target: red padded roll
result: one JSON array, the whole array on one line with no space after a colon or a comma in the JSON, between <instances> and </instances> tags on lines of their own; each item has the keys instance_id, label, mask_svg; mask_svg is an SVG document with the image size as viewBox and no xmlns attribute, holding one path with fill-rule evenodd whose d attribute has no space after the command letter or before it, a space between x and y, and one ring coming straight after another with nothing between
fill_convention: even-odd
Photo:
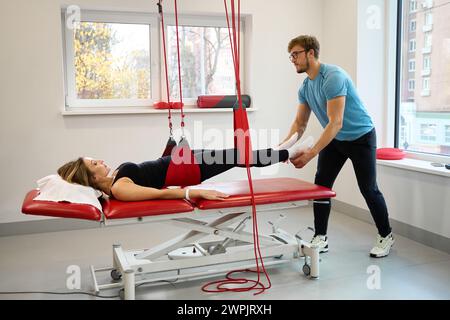
<instances>
[{"instance_id":1,"label":"red padded roll","mask_svg":"<svg viewBox=\"0 0 450 320\"><path fill-rule=\"evenodd\" d=\"M237 104L238 100L237 95L203 95L198 96L197 103L198 108L233 108ZM244 108L250 108L251 103L251 99L249 95L242 95L242 99Z\"/></svg>"}]
</instances>

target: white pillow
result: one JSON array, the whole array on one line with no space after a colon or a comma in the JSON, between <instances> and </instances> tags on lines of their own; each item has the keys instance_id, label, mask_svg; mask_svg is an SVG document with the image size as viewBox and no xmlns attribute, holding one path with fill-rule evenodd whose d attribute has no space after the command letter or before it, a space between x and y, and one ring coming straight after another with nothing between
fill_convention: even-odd
<instances>
[{"instance_id":1,"label":"white pillow","mask_svg":"<svg viewBox=\"0 0 450 320\"><path fill-rule=\"evenodd\" d=\"M57 202L64 201L72 203L88 204L94 206L102 213L102 207L98 199L102 194L100 191L90 187L70 183L61 178L58 174L54 174L45 177L37 181L38 188L40 189L40 193L34 200L52 201Z\"/></svg>"}]
</instances>

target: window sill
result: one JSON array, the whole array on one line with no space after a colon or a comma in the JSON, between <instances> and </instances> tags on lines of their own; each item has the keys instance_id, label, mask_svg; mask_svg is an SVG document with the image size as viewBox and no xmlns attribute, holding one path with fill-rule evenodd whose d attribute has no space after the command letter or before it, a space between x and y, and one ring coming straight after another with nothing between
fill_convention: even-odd
<instances>
[{"instance_id":1,"label":"window sill","mask_svg":"<svg viewBox=\"0 0 450 320\"><path fill-rule=\"evenodd\" d=\"M407 170L437 175L446 177L450 177L450 171L444 167L434 167L431 165L432 161L427 161L408 158L405 158L401 160L383 160L377 159L377 164L385 166L393 167L402 169Z\"/></svg>"},{"instance_id":2,"label":"window sill","mask_svg":"<svg viewBox=\"0 0 450 320\"><path fill-rule=\"evenodd\" d=\"M118 109L110 108L70 108L66 109L61 112L63 116L69 116L92 115L103 115L126 114L168 114L168 109L156 109L150 108L144 107L146 108L116 108ZM185 107L183 111L186 113L231 113L233 110L233 108L205 108L189 107ZM247 109L247 112L252 112L258 110L252 107ZM171 109L172 113L180 113L180 109Z\"/></svg>"}]
</instances>

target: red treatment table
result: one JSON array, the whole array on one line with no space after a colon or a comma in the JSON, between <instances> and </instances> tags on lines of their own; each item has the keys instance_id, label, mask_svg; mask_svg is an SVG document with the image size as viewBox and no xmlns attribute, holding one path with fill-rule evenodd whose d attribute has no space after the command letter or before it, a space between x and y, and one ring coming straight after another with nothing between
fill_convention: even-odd
<instances>
[{"instance_id":1,"label":"red treatment table","mask_svg":"<svg viewBox=\"0 0 450 320\"><path fill-rule=\"evenodd\" d=\"M171 225L187 230L178 236L148 249L132 250L125 251L120 244L114 244L112 266L101 268L90 267L95 291L114 288L124 288L124 299L135 299L135 286L145 283L157 283L163 281L178 281L202 278L225 273L232 270L255 267L253 233L245 231L245 226L252 218L251 197L247 180L240 181L205 183L190 188L217 190L231 195L223 201L200 199L159 200L124 202L112 199L102 201L103 213L92 205L33 200L39 193L38 189L31 190L25 197L21 211L26 214L90 220L99 222L103 226L133 223L157 222ZM255 201L258 215L264 212L282 212L308 205L310 200L336 197L335 193L329 189L294 178L271 178L253 180ZM260 250L266 266L273 266L304 257L302 271L312 279L319 277L319 257L318 248L312 246L297 235L292 235L278 227L278 223L268 222L273 226L270 234L259 234ZM102 272L109 272L113 279L103 284L99 284L97 275Z\"/></svg>"}]
</instances>

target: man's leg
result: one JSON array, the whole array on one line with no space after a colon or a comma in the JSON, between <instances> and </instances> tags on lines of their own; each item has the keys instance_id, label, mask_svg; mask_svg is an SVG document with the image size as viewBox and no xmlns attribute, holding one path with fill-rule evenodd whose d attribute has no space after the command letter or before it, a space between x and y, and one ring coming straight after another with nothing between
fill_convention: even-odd
<instances>
[{"instance_id":1,"label":"man's leg","mask_svg":"<svg viewBox=\"0 0 450 320\"><path fill-rule=\"evenodd\" d=\"M391 233L391 228L389 223L387 207L383 194L379 190L376 180L376 134L374 129L373 131L356 140L352 144L352 148L350 158L353 164L353 165L359 188L365 200L381 237L385 237Z\"/></svg>"},{"instance_id":2,"label":"man's leg","mask_svg":"<svg viewBox=\"0 0 450 320\"><path fill-rule=\"evenodd\" d=\"M347 159L347 156L339 151L336 145L340 141L333 140L330 144L323 149L319 154L316 174L315 179L315 184L326 187L331 189L342 167ZM314 216L315 236L320 235L326 235L327 233L328 221L331 208L331 199L320 199L314 200L313 205Z\"/></svg>"}]
</instances>

